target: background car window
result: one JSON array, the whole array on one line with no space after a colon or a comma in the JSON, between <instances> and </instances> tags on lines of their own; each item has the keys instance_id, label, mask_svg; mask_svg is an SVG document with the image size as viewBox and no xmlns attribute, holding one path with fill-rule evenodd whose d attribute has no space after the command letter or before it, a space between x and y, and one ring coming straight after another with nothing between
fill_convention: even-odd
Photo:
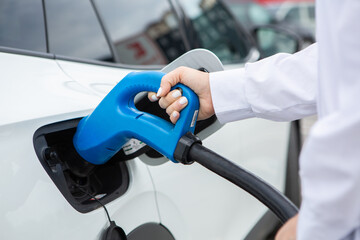
<instances>
[{"instance_id":1,"label":"background car window","mask_svg":"<svg viewBox=\"0 0 360 240\"><path fill-rule=\"evenodd\" d=\"M301 17L300 16L300 11L299 11L300 9L296 7L295 7L291 9L290 9L285 18L283 19L286 21L292 22L295 23L300 22Z\"/></svg>"},{"instance_id":2,"label":"background car window","mask_svg":"<svg viewBox=\"0 0 360 240\"><path fill-rule=\"evenodd\" d=\"M245 27L249 29L256 25L270 24L271 20L271 16L269 12L263 7L255 3L243 2L235 2L232 0L225 0L224 2L228 5L229 9L239 22Z\"/></svg>"},{"instance_id":3,"label":"background car window","mask_svg":"<svg viewBox=\"0 0 360 240\"><path fill-rule=\"evenodd\" d=\"M43 9L41 0L2 0L0 3L0 46L10 47L36 51L46 52L46 42L44 20Z\"/></svg>"},{"instance_id":4,"label":"background car window","mask_svg":"<svg viewBox=\"0 0 360 240\"><path fill-rule=\"evenodd\" d=\"M136 65L149 65L166 64L175 59L182 54L185 53L185 49L182 37L180 33L178 21L167 0L146 0L142 1L114 0L96 0L95 2L98 10L110 35L111 40L115 46L115 50L121 63Z\"/></svg>"},{"instance_id":5,"label":"background car window","mask_svg":"<svg viewBox=\"0 0 360 240\"><path fill-rule=\"evenodd\" d=\"M249 53L250 47L250 43L245 33L238 28L235 20L221 1L211 0L184 0L179 1L185 12L186 16L190 19L200 47L208 49L215 53L222 61L224 63L231 63L244 62Z\"/></svg>"},{"instance_id":6,"label":"background car window","mask_svg":"<svg viewBox=\"0 0 360 240\"><path fill-rule=\"evenodd\" d=\"M256 32L256 38L260 51L262 59L263 58L273 55L280 52L287 53L295 53L298 49L298 39L293 37L293 35L276 28L268 27L263 27L259 28Z\"/></svg>"},{"instance_id":7,"label":"background car window","mask_svg":"<svg viewBox=\"0 0 360 240\"><path fill-rule=\"evenodd\" d=\"M308 15L310 19L315 19L315 6L310 6L306 9L308 10Z\"/></svg>"},{"instance_id":8,"label":"background car window","mask_svg":"<svg viewBox=\"0 0 360 240\"><path fill-rule=\"evenodd\" d=\"M114 61L109 46L96 16L96 14L89 0L46 0L45 4L48 27L49 47L50 52L57 54L74 57L107 61Z\"/></svg>"}]
</instances>

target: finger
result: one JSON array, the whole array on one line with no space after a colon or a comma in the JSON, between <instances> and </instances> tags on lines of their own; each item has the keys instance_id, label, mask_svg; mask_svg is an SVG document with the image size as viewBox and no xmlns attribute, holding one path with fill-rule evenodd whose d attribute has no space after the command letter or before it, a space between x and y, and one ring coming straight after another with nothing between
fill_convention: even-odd
<instances>
[{"instance_id":1,"label":"finger","mask_svg":"<svg viewBox=\"0 0 360 240\"><path fill-rule=\"evenodd\" d=\"M175 86L177 83L181 82L181 76L186 67L180 67L176 69L163 76L162 80L161 81L160 87L157 93L157 97L162 97L164 96L170 91L171 87Z\"/></svg>"},{"instance_id":2,"label":"finger","mask_svg":"<svg viewBox=\"0 0 360 240\"><path fill-rule=\"evenodd\" d=\"M152 102L154 102L158 100L158 99L155 92L148 92L148 99Z\"/></svg>"},{"instance_id":3,"label":"finger","mask_svg":"<svg viewBox=\"0 0 360 240\"><path fill-rule=\"evenodd\" d=\"M175 124L179 118L180 116L179 112L175 111L173 111L170 116L170 119L173 124Z\"/></svg>"},{"instance_id":4,"label":"finger","mask_svg":"<svg viewBox=\"0 0 360 240\"><path fill-rule=\"evenodd\" d=\"M182 96L180 90L176 89L172 91L164 97L161 97L159 101L159 103L160 107L164 109L166 108L173 103Z\"/></svg>"},{"instance_id":5,"label":"finger","mask_svg":"<svg viewBox=\"0 0 360 240\"><path fill-rule=\"evenodd\" d=\"M182 97L180 98L176 101L166 108L166 111L169 116L170 116L171 113L175 111L180 112L187 106L188 102L187 98L186 97Z\"/></svg>"}]
</instances>

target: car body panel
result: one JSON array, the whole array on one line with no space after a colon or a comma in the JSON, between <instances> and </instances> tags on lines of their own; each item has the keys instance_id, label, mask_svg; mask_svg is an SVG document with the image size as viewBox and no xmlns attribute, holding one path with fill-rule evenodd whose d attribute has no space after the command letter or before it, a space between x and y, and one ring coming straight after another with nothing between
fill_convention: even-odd
<instances>
[{"instance_id":1,"label":"car body panel","mask_svg":"<svg viewBox=\"0 0 360 240\"><path fill-rule=\"evenodd\" d=\"M32 140L34 132L39 128L50 123L86 116L118 81L130 71L119 68L4 53L0 53L0 61L4 62L4 80L1 84L1 92L0 151L3 156L0 167L2 176L8 180L1 183L1 190L7 194L3 199L2 216L0 224L8 230L0 234L1 239L21 239L25 237L32 239L49 238L48 233L52 233L50 239L98 239L107 222L103 208L82 215L70 206L43 169L35 153ZM149 166L135 158L127 162L130 172L130 186L125 194L107 205L111 218L128 233L142 224L149 222L163 223L177 239L234 239L245 235L263 214L267 209L246 193L198 165L186 166L169 162L158 166ZM205 146L234 161L268 181L281 191L284 186L288 133L288 123L278 123L257 119L250 119L217 127L207 131L218 131L203 141ZM22 71L14 71L12 66L16 66ZM211 135L205 131L199 135ZM42 231L42 225L46 225L46 230Z\"/></svg>"},{"instance_id":2,"label":"car body panel","mask_svg":"<svg viewBox=\"0 0 360 240\"><path fill-rule=\"evenodd\" d=\"M154 180L162 224L168 227L171 232L179 239L243 239L265 212L266 208L250 195L196 163L190 166L168 163L162 165L149 168ZM289 128L288 123L279 123L258 119L250 119L227 124L203 141L204 146L235 162L244 168L258 175L281 191L284 189L284 184ZM256 133L263 133L260 138Z\"/></svg>"},{"instance_id":3,"label":"car body panel","mask_svg":"<svg viewBox=\"0 0 360 240\"><path fill-rule=\"evenodd\" d=\"M255 199L243 191L198 165L184 166L170 162L164 158L154 159L141 155L139 159L146 163L153 161L164 163L156 166L148 166L150 172L155 185L156 197L160 214L161 223L169 229L176 239L232 239L239 236L245 236L265 212L266 208ZM263 178L281 191L284 189L284 184L289 131L289 123L281 123L258 119L250 119L232 123L222 126L218 123L211 129L206 129L198 135L203 138L208 137L203 141L205 146L232 160ZM93 86L104 81L110 86L120 80L127 72L121 69L106 67L94 66L87 64L64 61L58 61L62 69L73 79L94 90ZM210 211L214 212L209 217L203 217ZM188 64L200 64L196 61ZM137 158L129 162L138 162ZM234 69L235 65L227 67ZM202 188L202 194L197 193ZM96 88L97 94L101 94ZM187 62L181 62L182 65ZM228 220L231 215L231 221Z\"/></svg>"},{"instance_id":4,"label":"car body panel","mask_svg":"<svg viewBox=\"0 0 360 240\"><path fill-rule=\"evenodd\" d=\"M0 120L0 151L2 155L0 163L0 173L3 179L0 184L0 189L3 191L0 224L5 231L1 231L0 239L98 239L102 231L108 224L104 210L101 208L86 214L79 213L65 200L40 163L33 146L33 136L35 131L42 126L52 123L85 116L97 105L101 97L70 78L61 70L55 60L49 59L4 53L0 53L0 60L3 64L3 76L0 86L1 109ZM149 222L160 222L154 192L154 187L146 165L140 161L130 161L128 165L130 177L130 184L126 194L108 204L108 209L111 213L111 217L128 232L142 224ZM14 70L15 65L19 70Z\"/></svg>"},{"instance_id":5,"label":"car body panel","mask_svg":"<svg viewBox=\"0 0 360 240\"><path fill-rule=\"evenodd\" d=\"M56 60L61 68L71 79L98 96L102 99L118 82L130 72L135 70L126 69L115 67L101 66L94 64L88 64L84 63L67 61L63 60Z\"/></svg>"}]
</instances>

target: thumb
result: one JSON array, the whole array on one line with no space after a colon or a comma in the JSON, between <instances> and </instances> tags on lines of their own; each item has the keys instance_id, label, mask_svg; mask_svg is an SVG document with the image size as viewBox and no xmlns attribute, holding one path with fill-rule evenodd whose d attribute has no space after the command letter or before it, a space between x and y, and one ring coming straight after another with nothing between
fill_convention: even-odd
<instances>
[{"instance_id":1,"label":"thumb","mask_svg":"<svg viewBox=\"0 0 360 240\"><path fill-rule=\"evenodd\" d=\"M157 93L157 97L162 97L167 95L170 91L171 87L175 86L178 83L184 83L185 85L187 84L183 82L182 75L185 70L186 72L187 67L180 67L176 69L163 76L162 80L161 81L160 87Z\"/></svg>"}]
</instances>

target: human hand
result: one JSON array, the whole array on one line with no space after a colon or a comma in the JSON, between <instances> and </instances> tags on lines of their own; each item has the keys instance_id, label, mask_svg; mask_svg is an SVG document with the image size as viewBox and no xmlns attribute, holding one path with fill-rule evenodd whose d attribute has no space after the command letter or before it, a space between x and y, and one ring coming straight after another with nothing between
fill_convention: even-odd
<instances>
[{"instance_id":1,"label":"human hand","mask_svg":"<svg viewBox=\"0 0 360 240\"><path fill-rule=\"evenodd\" d=\"M277 233L275 237L275 240L296 240L296 234L298 219L298 214L297 214L286 222L280 229Z\"/></svg>"},{"instance_id":2,"label":"human hand","mask_svg":"<svg viewBox=\"0 0 360 240\"><path fill-rule=\"evenodd\" d=\"M200 71L186 67L180 67L172 71L167 74L162 78L160 87L157 93L149 92L148 95L149 100L153 102L159 100L159 104L161 108L166 109L167 114L170 116L171 123L175 124L180 116L180 111L186 107L188 100L184 97L181 96L181 92L176 89L170 92L171 87L175 86L178 83L182 83L190 88L198 95L199 99L200 106L199 111L198 120L202 120L211 117L214 113L214 109L211 96L209 80L209 74L205 72Z\"/></svg>"}]
</instances>

